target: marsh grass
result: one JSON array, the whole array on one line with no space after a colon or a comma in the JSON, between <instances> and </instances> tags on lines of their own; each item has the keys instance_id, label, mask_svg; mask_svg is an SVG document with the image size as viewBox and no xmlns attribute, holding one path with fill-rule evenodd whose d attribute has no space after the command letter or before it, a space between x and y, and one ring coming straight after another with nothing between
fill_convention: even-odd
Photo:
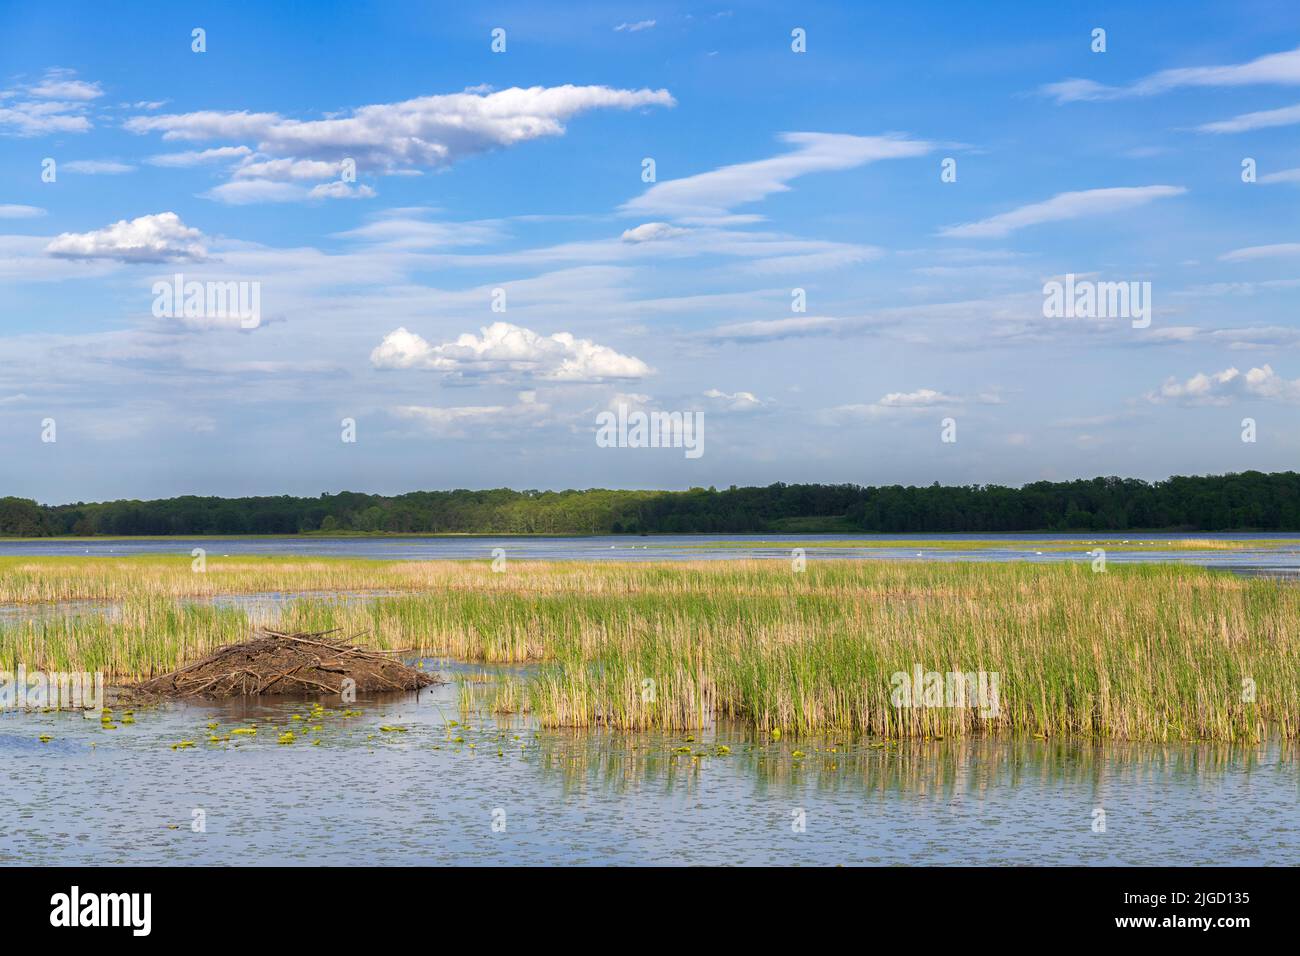
<instances>
[{"instance_id":1,"label":"marsh grass","mask_svg":"<svg viewBox=\"0 0 1300 956\"><path fill-rule=\"evenodd\" d=\"M955 552L988 550L1054 553L1085 552L1095 548L1116 552L1163 551L1167 552L1273 550L1300 545L1300 539L1290 538L1151 538L1136 534L1130 538L1095 538L1047 539L1012 538L991 539L958 537L903 539L880 538L792 540L741 539L694 544L648 544L649 548L670 548L674 550L715 550L792 549L886 549L940 552Z\"/></svg>"},{"instance_id":2,"label":"marsh grass","mask_svg":"<svg viewBox=\"0 0 1300 956\"><path fill-rule=\"evenodd\" d=\"M506 574L492 573L488 562L395 562L270 559L209 560L206 575L193 573L186 559L31 559L0 566L0 595L40 595L43 600L106 598L119 602L118 614L25 621L0 629L0 667L105 671L120 680L168 671L218 645L246 638L250 622L245 611L186 603L189 596L246 591L380 589L399 593L362 603L315 598L288 603L277 620L284 629L318 631L336 627L365 645L470 661L538 663L519 686L491 691L501 711L528 712L545 725L676 731L705 727L720 715L741 719L762 733L864 732L889 738L961 736L986 733L1138 740L1258 740L1272 733L1294 739L1300 726L1300 589L1276 582L1175 565L1112 565L1107 574L1092 574L1088 562L1064 564L818 561L796 575L784 561L677 562L669 564L511 563ZM1000 713L984 718L975 707L898 708L890 701L892 675L923 671L998 673ZM1247 678L1256 688L1253 703L1242 696Z\"/></svg>"}]
</instances>

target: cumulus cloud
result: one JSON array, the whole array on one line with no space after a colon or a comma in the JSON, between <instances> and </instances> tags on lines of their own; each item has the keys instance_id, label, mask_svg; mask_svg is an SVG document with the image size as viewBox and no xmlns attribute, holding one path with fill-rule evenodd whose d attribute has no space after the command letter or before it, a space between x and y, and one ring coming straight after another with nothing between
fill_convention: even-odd
<instances>
[{"instance_id":1,"label":"cumulus cloud","mask_svg":"<svg viewBox=\"0 0 1300 956\"><path fill-rule=\"evenodd\" d=\"M44 248L48 254L59 258L82 259L110 259L128 263L161 262L176 260L203 260L206 256L202 233L197 229L186 226L174 211L140 217L129 221L121 220L104 228L83 233L62 233Z\"/></svg>"},{"instance_id":2,"label":"cumulus cloud","mask_svg":"<svg viewBox=\"0 0 1300 956\"><path fill-rule=\"evenodd\" d=\"M1144 205L1156 199L1180 195L1187 191L1185 187L1165 185L1152 185L1140 187L1115 187L1060 193L1048 200L1019 207L1008 212L975 222L945 227L939 231L939 235L950 238L1002 238L1021 228L1045 223L1072 220L1084 217L1113 214Z\"/></svg>"},{"instance_id":3,"label":"cumulus cloud","mask_svg":"<svg viewBox=\"0 0 1300 956\"><path fill-rule=\"evenodd\" d=\"M512 88L496 92L469 90L460 93L426 96L395 103L364 106L343 117L315 120L297 120L274 113L208 111L129 118L124 127L135 133L160 132L165 140L216 140L255 142L258 151L273 157L318 160L354 159L365 170L389 171L416 168L445 168L468 156L546 136L563 135L565 121L589 110L608 108L627 109L649 105L674 106L676 102L667 90L628 90L605 87L564 85L556 87Z\"/></svg>"},{"instance_id":4,"label":"cumulus cloud","mask_svg":"<svg viewBox=\"0 0 1300 956\"><path fill-rule=\"evenodd\" d=\"M90 83L75 79L75 71L55 68L47 71L42 78L34 83L0 90L0 132L25 137L64 132L86 132L92 125L87 115L90 102L103 95L98 83Z\"/></svg>"},{"instance_id":5,"label":"cumulus cloud","mask_svg":"<svg viewBox=\"0 0 1300 956\"><path fill-rule=\"evenodd\" d=\"M1292 50L1264 55L1245 63L1228 65L1167 69L1150 75L1128 86L1110 86L1084 79L1073 78L1043 86L1040 90L1060 103L1084 100L1105 100L1125 97L1154 95L1185 87L1233 87L1251 85L1300 85L1300 47Z\"/></svg>"},{"instance_id":6,"label":"cumulus cloud","mask_svg":"<svg viewBox=\"0 0 1300 956\"><path fill-rule=\"evenodd\" d=\"M1163 385L1145 396L1148 401L1157 404L1171 402L1186 405L1227 405L1237 400L1251 398L1289 404L1300 404L1300 379L1288 380L1277 375L1269 364L1258 368L1252 368L1244 374L1234 367L1215 373L1199 373L1182 382L1173 377L1168 378Z\"/></svg>"},{"instance_id":7,"label":"cumulus cloud","mask_svg":"<svg viewBox=\"0 0 1300 956\"><path fill-rule=\"evenodd\" d=\"M435 346L403 327L389 333L371 353L372 366L383 369L421 368L462 376L501 375L522 376L557 382L594 382L616 379L640 379L653 371L641 360L565 332L544 336L525 328L504 322L497 322L480 330L482 335L463 334L454 341Z\"/></svg>"},{"instance_id":8,"label":"cumulus cloud","mask_svg":"<svg viewBox=\"0 0 1300 956\"><path fill-rule=\"evenodd\" d=\"M657 183L641 195L624 204L621 211L630 215L663 215L678 219L724 220L736 206L761 200L772 194L789 191L788 181L809 173L849 169L879 160L920 156L932 150L932 144L899 136L862 136L809 132L791 132L780 135L782 141L795 147L792 151L772 158L727 166L692 176Z\"/></svg>"}]
</instances>

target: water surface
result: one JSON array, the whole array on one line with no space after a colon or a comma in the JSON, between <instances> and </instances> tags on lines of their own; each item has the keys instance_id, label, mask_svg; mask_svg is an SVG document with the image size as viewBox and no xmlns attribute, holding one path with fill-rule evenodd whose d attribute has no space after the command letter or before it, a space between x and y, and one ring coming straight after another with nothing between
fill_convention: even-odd
<instances>
[{"instance_id":1,"label":"water surface","mask_svg":"<svg viewBox=\"0 0 1300 956\"><path fill-rule=\"evenodd\" d=\"M0 777L0 864L579 864L1027 864L1206 865L1293 864L1300 856L1300 783L1294 745L1131 745L1025 740L934 741L895 745L833 737L772 742L726 722L694 736L544 730L522 719L493 720L459 711L455 682L411 694L357 703L357 717L326 714L319 735L306 730L307 702L270 699L212 704L172 704L135 713L136 724L109 731L75 713L0 713L0 752L10 771ZM208 721L223 735L257 718L259 734L210 745ZM485 668L428 661L425 666L454 676L480 673ZM206 832L193 831L194 810L204 811ZM299 735L291 746L275 742L286 728ZM171 749L181 740L194 740L194 749Z\"/></svg>"},{"instance_id":2,"label":"water surface","mask_svg":"<svg viewBox=\"0 0 1300 956\"><path fill-rule=\"evenodd\" d=\"M189 555L194 548L203 548L209 557L240 555L281 555L311 557L349 557L396 560L489 559L499 547L510 560L599 560L622 561L709 560L748 558L790 559L792 548L814 542L805 552L809 560L827 559L977 561L1091 561L1088 552L1100 542L1126 541L1150 546L1134 550L1107 550L1108 562L1162 561L1265 572L1300 573L1300 545L1282 535L1178 533L1089 533L1073 534L928 534L878 535L850 534L722 535L502 537L358 537L136 538L92 539L0 539L0 555L31 556L117 556L158 553ZM1173 550L1161 544L1190 538L1243 543L1243 550ZM944 547L964 540L997 541L999 546L962 551ZM1042 550L1046 542L1076 542L1078 550ZM869 538L886 546L853 547L851 543ZM925 542L917 546L888 547L889 542Z\"/></svg>"}]
</instances>

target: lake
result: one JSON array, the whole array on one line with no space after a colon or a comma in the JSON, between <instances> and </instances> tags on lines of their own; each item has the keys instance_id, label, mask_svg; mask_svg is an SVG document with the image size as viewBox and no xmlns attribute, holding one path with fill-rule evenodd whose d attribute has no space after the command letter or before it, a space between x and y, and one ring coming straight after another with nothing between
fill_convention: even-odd
<instances>
[{"instance_id":1,"label":"lake","mask_svg":"<svg viewBox=\"0 0 1300 956\"><path fill-rule=\"evenodd\" d=\"M809 560L828 559L982 561L1084 561L1097 541L1123 541L1151 543L1137 550L1108 550L1108 562L1168 561L1259 572L1300 573L1300 543L1278 543L1279 535L1180 533L958 535L948 534L872 535L870 540L881 544L867 548L850 546L868 536L848 534L761 535L750 538L734 535L581 536L533 537L317 537L46 539L0 539L0 555L29 556L118 556L153 553L187 554L200 547L210 555L288 555L385 559L389 560L490 559L495 548L503 549L508 559L629 561L714 560L745 558L789 559L793 547L816 543L805 550ZM1232 550L1172 550L1160 544L1190 539L1237 542L1246 547ZM998 540L998 547L952 551L951 545L970 540ZM1039 550L1045 542L1076 542L1079 550ZM924 542L921 546L888 547L889 542Z\"/></svg>"},{"instance_id":2,"label":"lake","mask_svg":"<svg viewBox=\"0 0 1300 956\"><path fill-rule=\"evenodd\" d=\"M112 731L73 713L0 713L0 751L11 770L0 777L0 865L345 864L849 864L1293 864L1300 853L1300 780L1293 746L1139 745L1022 740L921 741L886 745L870 739L760 740L742 727L724 722L694 736L541 730L524 720L495 721L458 710L458 685L454 682L410 694L357 702L358 717L325 716L319 735L304 730L307 704L290 700L163 705ZM425 666L456 678L494 669L429 659ZM206 744L214 720L220 734L259 721L259 734ZM286 728L301 735L291 746L276 743ZM193 749L171 749L183 739L197 742ZM196 811L202 811L204 832L195 832Z\"/></svg>"},{"instance_id":3,"label":"lake","mask_svg":"<svg viewBox=\"0 0 1300 956\"><path fill-rule=\"evenodd\" d=\"M429 659L423 663L451 680L422 692L357 701L354 715L307 720L307 702L281 699L159 705L110 731L76 713L0 711L0 753L10 768L0 779L0 865L301 864L1082 864L1159 865L1292 864L1300 855L1300 777L1296 742L1137 744L1025 739L883 741L866 737L762 738L741 724L721 720L693 735L543 729L523 718L497 720L460 704L498 674L527 670ZM0 555L116 556L145 553L332 556L398 559L489 559L497 547L516 560L788 559L793 546L815 542L806 557L954 561L1084 561L1098 535L1005 535L991 551L944 550L960 536L882 536L908 546L854 549L846 535L765 536L754 543L732 536L497 538L271 538L0 541ZM1248 545L1234 550L1174 550L1160 545L1188 535L1131 535L1141 550L1107 552L1113 562L1169 560L1268 574L1300 573L1300 548L1257 535L1212 536ZM49 615L114 614L111 601L0 607L0 624ZM254 619L274 614L288 600L325 593L272 592L195 598L245 608ZM208 743L256 720L260 732ZM357 591L329 596L362 602L382 592ZM1074 546L1061 552L1041 548L1068 537ZM296 732L292 745L276 742L287 729Z\"/></svg>"}]
</instances>

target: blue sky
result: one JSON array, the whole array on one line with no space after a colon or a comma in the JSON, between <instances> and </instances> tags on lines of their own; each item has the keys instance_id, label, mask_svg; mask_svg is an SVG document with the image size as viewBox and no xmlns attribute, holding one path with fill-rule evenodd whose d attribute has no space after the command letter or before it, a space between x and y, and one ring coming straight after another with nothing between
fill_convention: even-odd
<instances>
[{"instance_id":1,"label":"blue sky","mask_svg":"<svg viewBox=\"0 0 1300 956\"><path fill-rule=\"evenodd\" d=\"M196 493L229 495L463 487L686 487L782 481L956 483L1293 469L1300 455L1300 235L1300 11L1292 4L794 4L432 4L303 4L4 4L0 21L0 492L51 502ZM705 454L689 459L680 449L597 447L596 416L615 407L705 413ZM1080 282L1150 283L1150 325L1114 315L1044 316L1044 285L1072 273ZM255 324L220 314L157 314L155 284L180 273L186 282L255 284L261 305ZM1242 419L1256 420L1256 441L1242 442ZM341 441L343 419L355 420L356 442ZM956 442L941 441L943 420L956 422ZM791 50L794 29L806 31L806 52ZM206 51L192 50L194 28L205 30Z\"/></svg>"}]
</instances>

